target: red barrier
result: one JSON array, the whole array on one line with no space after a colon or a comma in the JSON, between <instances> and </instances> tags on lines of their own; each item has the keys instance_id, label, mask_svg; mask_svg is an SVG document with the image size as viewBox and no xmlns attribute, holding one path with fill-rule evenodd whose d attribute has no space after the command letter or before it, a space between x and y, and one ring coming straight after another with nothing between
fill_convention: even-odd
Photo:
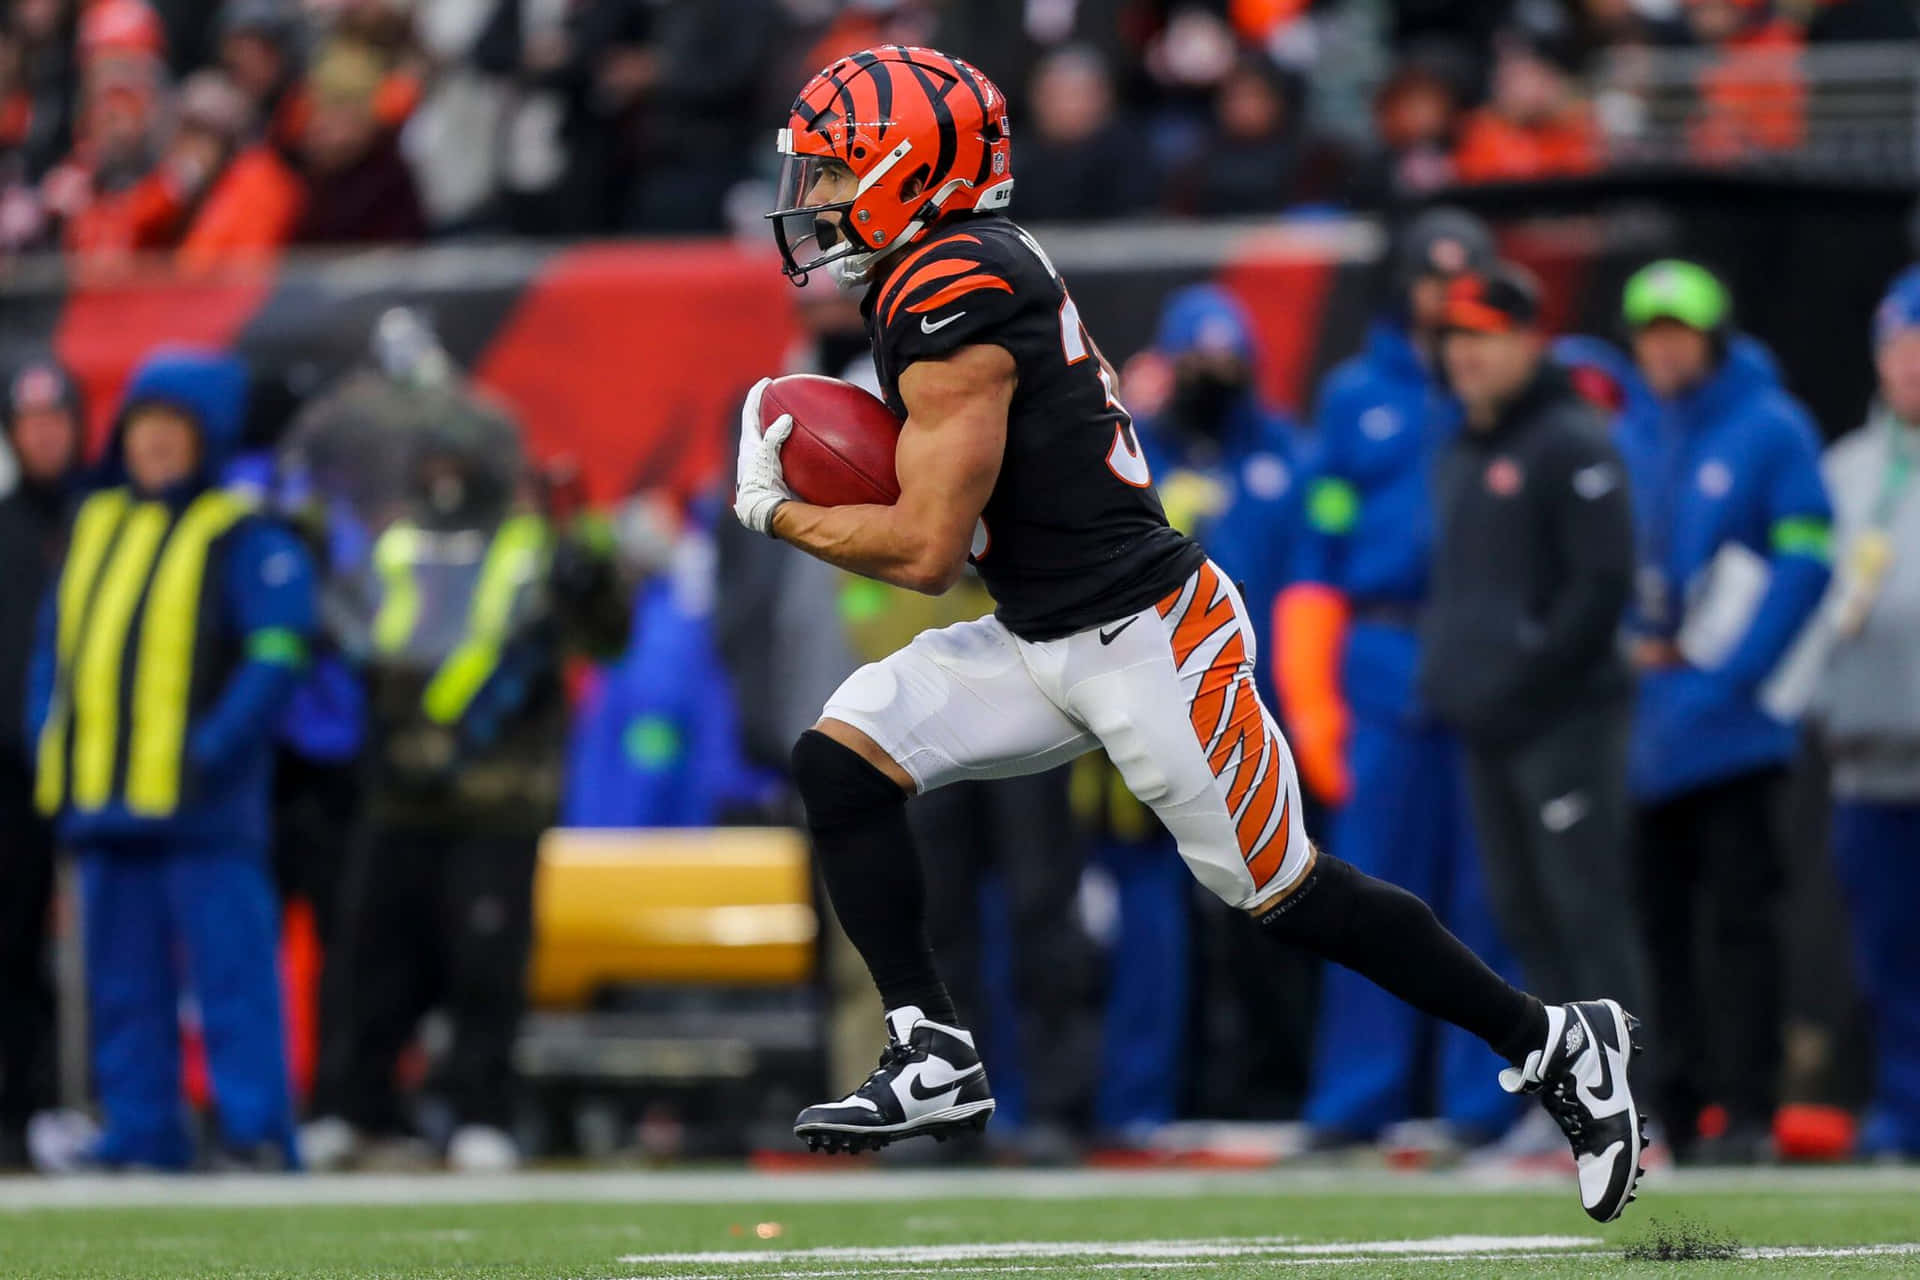
<instances>
[{"instance_id":1,"label":"red barrier","mask_svg":"<svg viewBox=\"0 0 1920 1280\"><path fill-rule=\"evenodd\" d=\"M79 281L67 299L52 341L57 354L74 372L87 397L91 445L98 447L135 363L154 347L168 343L223 347L232 343L275 285L272 273L250 271L216 279L183 280L167 272L138 272L105 281Z\"/></svg>"},{"instance_id":2,"label":"red barrier","mask_svg":"<svg viewBox=\"0 0 1920 1280\"><path fill-rule=\"evenodd\" d=\"M478 377L520 411L534 456L571 452L586 462L590 494L599 501L636 488L665 486L684 494L710 480L729 449L726 437L739 396L760 376L777 372L794 332L792 292L772 260L722 243L670 246L608 246L577 249L558 257L534 280L476 366Z\"/></svg>"}]
</instances>

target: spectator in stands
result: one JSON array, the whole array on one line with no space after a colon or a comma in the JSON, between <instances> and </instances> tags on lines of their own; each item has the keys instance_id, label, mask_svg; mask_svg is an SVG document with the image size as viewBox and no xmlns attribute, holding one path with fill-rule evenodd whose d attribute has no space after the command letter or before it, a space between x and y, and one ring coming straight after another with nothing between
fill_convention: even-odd
<instances>
[{"instance_id":1,"label":"spectator in stands","mask_svg":"<svg viewBox=\"0 0 1920 1280\"><path fill-rule=\"evenodd\" d=\"M227 0L220 13L219 63L250 101L253 119L268 137L289 142L297 135L297 125L288 106L297 100L301 74L298 11L292 0Z\"/></svg>"},{"instance_id":2,"label":"spectator in stands","mask_svg":"<svg viewBox=\"0 0 1920 1280\"><path fill-rule=\"evenodd\" d=\"M1166 201L1173 211L1199 216L1232 216L1281 211L1300 197L1300 175L1305 157L1304 130L1297 116L1298 87L1264 55L1242 55L1216 89L1213 102L1213 124L1208 138L1173 180Z\"/></svg>"},{"instance_id":3,"label":"spectator in stands","mask_svg":"<svg viewBox=\"0 0 1920 1280\"><path fill-rule=\"evenodd\" d=\"M359 44L342 41L331 45L314 65L306 80L307 112L299 144L307 199L292 238L298 244L401 242L421 239L427 230L413 176L400 152L395 130L380 118L378 99L387 78L376 56Z\"/></svg>"},{"instance_id":4,"label":"spectator in stands","mask_svg":"<svg viewBox=\"0 0 1920 1280\"><path fill-rule=\"evenodd\" d=\"M160 23L140 0L103 0L86 11L80 30L80 53L82 108L71 153L42 183L41 195L52 218L70 227L97 201L122 195L146 178L159 155L168 104Z\"/></svg>"},{"instance_id":5,"label":"spectator in stands","mask_svg":"<svg viewBox=\"0 0 1920 1280\"><path fill-rule=\"evenodd\" d=\"M21 179L36 183L68 153L72 141L73 117L78 99L77 40L75 10L69 0L16 0L7 14L6 34L17 58L15 95L8 108L10 130L16 134Z\"/></svg>"},{"instance_id":6,"label":"spectator in stands","mask_svg":"<svg viewBox=\"0 0 1920 1280\"><path fill-rule=\"evenodd\" d=\"M194 174L203 174L204 195L199 199L179 243L175 261L190 275L224 266L266 260L290 239L306 205L306 188L277 143L248 139L254 119L246 98L214 72L203 72L188 83L185 101L191 109L205 83L209 105L221 108L204 116L188 109L173 150Z\"/></svg>"},{"instance_id":7,"label":"spectator in stands","mask_svg":"<svg viewBox=\"0 0 1920 1280\"><path fill-rule=\"evenodd\" d=\"M1800 70L1801 31L1775 13L1770 0L1684 0L1685 16L1694 41L1719 51L1700 71L1697 86L1700 102L1689 129L1689 149L1694 159L1711 164L1730 164L1759 152L1790 150L1799 145L1804 135L1806 89Z\"/></svg>"},{"instance_id":8,"label":"spectator in stands","mask_svg":"<svg viewBox=\"0 0 1920 1280\"><path fill-rule=\"evenodd\" d=\"M1152 110L1148 118L1150 143L1155 164L1162 174L1172 173L1191 159L1192 153L1206 142L1213 125L1216 90L1244 53L1224 17L1206 6L1185 2L1173 4L1163 26L1145 43L1140 60L1151 87Z\"/></svg>"},{"instance_id":9,"label":"spectator in stands","mask_svg":"<svg viewBox=\"0 0 1920 1280\"><path fill-rule=\"evenodd\" d=\"M627 198L622 227L635 230L693 232L723 228L726 193L748 172L753 145L761 139L768 113L766 70L783 29L774 0L704 0L700 3L656 6L648 45L612 55L601 66L602 88L640 107L634 130L640 164ZM595 0L595 5L630 5L634 0Z\"/></svg>"},{"instance_id":10,"label":"spectator in stands","mask_svg":"<svg viewBox=\"0 0 1920 1280\"><path fill-rule=\"evenodd\" d=\"M1022 164L1020 203L1023 217L1034 222L1091 222L1123 217L1151 203L1156 187L1143 138L1116 112L1111 72L1099 54L1087 46L1069 46L1049 55L1038 65L1030 93L1029 120L1021 134Z\"/></svg>"},{"instance_id":11,"label":"spectator in stands","mask_svg":"<svg viewBox=\"0 0 1920 1280\"><path fill-rule=\"evenodd\" d=\"M27 363L11 376L0 411L0 430L19 470L13 491L0 499L0 712L0 885L0 1171L25 1165L25 1127L32 1113L53 1104L54 997L47 956L48 928L53 902L54 842L52 828L35 807L31 758L17 724L26 703L27 674L36 618L58 562L70 508L78 496L85 420L76 385L59 363L45 357Z\"/></svg>"},{"instance_id":12,"label":"spectator in stands","mask_svg":"<svg viewBox=\"0 0 1920 1280\"><path fill-rule=\"evenodd\" d=\"M1852 914L1860 978L1872 1010L1876 1071L1874 1100L1860 1134L1863 1154L1920 1159L1920 934L1913 928L1912 907L1920 898L1920 666L1920 419L1920 269L1918 265L1899 276L1878 310L1873 333L1881 396L1872 420L1828 449L1824 471L1834 501L1839 590L1829 613L1835 636L1819 701L1821 723L1833 765L1833 850Z\"/></svg>"},{"instance_id":13,"label":"spectator in stands","mask_svg":"<svg viewBox=\"0 0 1920 1280\"><path fill-rule=\"evenodd\" d=\"M242 94L218 71L197 72L182 86L175 110L176 126L152 171L123 191L100 195L67 224L68 249L98 263L138 252L170 248L182 239L204 197L222 179L250 125L248 105ZM266 217L265 208L254 207L249 216ZM247 194L250 205L259 199L257 191Z\"/></svg>"},{"instance_id":14,"label":"spectator in stands","mask_svg":"<svg viewBox=\"0 0 1920 1280\"><path fill-rule=\"evenodd\" d=\"M1769 1155L1783 1022L1779 900L1786 864L1777 813L1798 740L1794 725L1763 699L1762 690L1818 604L1828 580L1830 506L1818 466L1818 436L1804 408L1783 389L1769 353L1734 329L1730 296L1719 279L1695 263L1669 259L1644 268L1629 280L1622 305L1635 359L1653 399L1630 403L1615 432L1635 497L1638 596L1628 622L1640 690L1630 752L1630 785L1638 810L1637 875L1652 985L1652 1022L1667 1028L1657 1061L1655 1108L1680 1159L1745 1162ZM1709 1102L1725 1107L1729 1125L1718 1137L1701 1137L1695 1121Z\"/></svg>"},{"instance_id":15,"label":"spectator in stands","mask_svg":"<svg viewBox=\"0 0 1920 1280\"><path fill-rule=\"evenodd\" d=\"M1430 46L1405 56L1376 94L1373 104L1373 120L1378 150L1354 163L1348 185L1351 200L1364 207L1378 207L1400 198L1417 198L1454 181L1453 151L1459 123L1463 61L1446 46Z\"/></svg>"},{"instance_id":16,"label":"spectator in stands","mask_svg":"<svg viewBox=\"0 0 1920 1280\"><path fill-rule=\"evenodd\" d=\"M1511 30L1498 37L1491 100L1467 116L1454 157L1459 178L1466 182L1527 181L1578 176L1601 167L1600 138L1591 107L1578 84L1578 53L1569 33Z\"/></svg>"},{"instance_id":17,"label":"spectator in stands","mask_svg":"<svg viewBox=\"0 0 1920 1280\"><path fill-rule=\"evenodd\" d=\"M297 538L217 485L223 463L239 442L248 375L238 361L223 355L178 349L150 357L134 375L106 456L107 482L79 511L57 590L43 607L29 684L28 725L37 748L36 802L79 856L94 1074L107 1122L90 1160L104 1167L186 1168L195 1156L181 1106L179 1008L183 988L197 998L219 1114L218 1166L288 1169L297 1162L275 957L277 923L267 864L272 733L304 661L316 614L311 566Z\"/></svg>"}]
</instances>

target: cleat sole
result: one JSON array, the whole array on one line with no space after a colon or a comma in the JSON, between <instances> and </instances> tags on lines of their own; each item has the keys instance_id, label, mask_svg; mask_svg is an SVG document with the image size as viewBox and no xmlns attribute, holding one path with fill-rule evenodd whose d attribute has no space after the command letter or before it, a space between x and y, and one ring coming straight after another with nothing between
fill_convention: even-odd
<instances>
[{"instance_id":1,"label":"cleat sole","mask_svg":"<svg viewBox=\"0 0 1920 1280\"><path fill-rule=\"evenodd\" d=\"M984 1132L996 1106L993 1099L956 1107L896 1128L844 1127L823 1124L795 1127L795 1136L807 1144L810 1151L823 1151L828 1154L876 1152L898 1141L920 1137L931 1137L941 1143L968 1132Z\"/></svg>"}]
</instances>

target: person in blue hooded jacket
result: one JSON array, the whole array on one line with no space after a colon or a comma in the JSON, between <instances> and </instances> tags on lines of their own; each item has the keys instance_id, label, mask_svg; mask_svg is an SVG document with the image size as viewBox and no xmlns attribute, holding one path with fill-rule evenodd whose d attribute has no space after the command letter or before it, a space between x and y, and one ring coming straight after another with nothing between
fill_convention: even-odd
<instances>
[{"instance_id":1,"label":"person in blue hooded jacket","mask_svg":"<svg viewBox=\"0 0 1920 1280\"><path fill-rule=\"evenodd\" d=\"M1296 761L1308 786L1338 811L1330 841L1337 855L1428 900L1450 929L1501 973L1512 971L1482 885L1459 740L1430 714L1417 695L1418 626L1427 592L1434 528L1432 485L1435 460L1461 428L1462 412L1434 364L1449 280L1494 262L1492 236L1479 220L1459 210L1438 207L1409 223L1397 245L1392 311L1371 327L1364 350L1330 371L1320 390L1315 420L1318 437L1306 469L1305 518L1292 577L1275 610L1276 680ZM1371 1138L1410 1115L1426 1091L1418 1077L1424 1028L1419 1015L1346 970L1329 965L1323 984L1313 1080L1305 1117L1322 1143ZM1468 1142L1497 1137L1517 1114L1510 1099L1490 1086L1486 1048L1456 1028L1438 1031L1436 1099L1441 1117Z\"/></svg>"},{"instance_id":2,"label":"person in blue hooded jacket","mask_svg":"<svg viewBox=\"0 0 1920 1280\"><path fill-rule=\"evenodd\" d=\"M156 353L134 375L103 463L103 487L80 506L56 584L43 607L28 683L27 731L35 752L37 805L79 857L94 1075L106 1122L91 1159L105 1167L186 1168L195 1160L181 1096L178 1000L183 989L197 998L220 1123L215 1165L288 1169L297 1163L275 958L277 922L268 864L272 744L279 715L305 664L315 613L313 570L297 537L215 482L240 436L248 374L238 359L177 348Z\"/></svg>"},{"instance_id":3,"label":"person in blue hooded jacket","mask_svg":"<svg viewBox=\"0 0 1920 1280\"><path fill-rule=\"evenodd\" d=\"M1820 471L1818 435L1807 413L1785 389L1765 348L1732 330L1731 300L1722 282L1698 264L1670 259L1646 267L1629 279L1622 304L1634 357L1652 399L1628 407L1617 428L1634 498L1638 569L1629 621L1640 694L1630 753L1630 785L1638 808L1637 877L1653 981L1653 1022L1663 1029L1656 1096L1678 1154L1703 1159L1753 1159L1767 1154L1781 1049L1781 943L1778 909L1786 858L1776 818L1798 739L1796 725L1770 712L1761 693L1820 602L1829 578L1830 505ZM1708 1102L1726 1107L1729 1127L1707 1144L1695 1143L1696 1117ZM1717 646L1696 640L1714 619L1726 638ZM1750 591L1727 585L1744 564Z\"/></svg>"}]
</instances>

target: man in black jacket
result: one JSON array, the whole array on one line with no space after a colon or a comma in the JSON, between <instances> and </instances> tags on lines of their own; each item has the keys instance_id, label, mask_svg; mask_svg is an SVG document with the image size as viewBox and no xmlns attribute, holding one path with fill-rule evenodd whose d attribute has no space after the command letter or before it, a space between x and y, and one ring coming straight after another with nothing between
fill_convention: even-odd
<instances>
[{"instance_id":1,"label":"man in black jacket","mask_svg":"<svg viewBox=\"0 0 1920 1280\"><path fill-rule=\"evenodd\" d=\"M60 554L68 508L77 488L82 432L79 399L71 378L50 359L24 364L5 385L0 421L18 469L17 486L0 501L0 909L0 1169L24 1164L24 1129L31 1112L53 1103L53 995L46 963L47 924L53 883L53 835L33 805L32 775L25 736L25 674L33 644L34 623Z\"/></svg>"},{"instance_id":2,"label":"man in black jacket","mask_svg":"<svg viewBox=\"0 0 1920 1280\"><path fill-rule=\"evenodd\" d=\"M1483 275L1461 277L1449 294L1441 358L1446 376L1466 409L1467 426L1442 455L1436 474L1438 534L1423 638L1422 692L1431 708L1457 728L1468 745L1470 786L1493 905L1533 989L1554 1000L1587 990L1617 991L1631 1005L1643 985L1628 891L1626 761L1630 684L1616 642L1631 584L1633 547L1624 469L1601 421L1544 352L1537 284L1520 268L1502 265Z\"/></svg>"}]
</instances>

